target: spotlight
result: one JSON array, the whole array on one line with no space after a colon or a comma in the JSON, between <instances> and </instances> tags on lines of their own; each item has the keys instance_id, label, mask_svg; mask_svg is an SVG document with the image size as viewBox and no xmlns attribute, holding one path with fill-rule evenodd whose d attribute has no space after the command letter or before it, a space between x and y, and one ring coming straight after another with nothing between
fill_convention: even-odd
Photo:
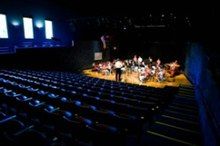
<instances>
[{"instance_id":1,"label":"spotlight","mask_svg":"<svg viewBox=\"0 0 220 146\"><path fill-rule=\"evenodd\" d=\"M35 22L35 26L38 28L42 28L43 26L43 22L38 20L38 21Z\"/></svg>"},{"instance_id":2,"label":"spotlight","mask_svg":"<svg viewBox=\"0 0 220 146\"><path fill-rule=\"evenodd\" d=\"M19 26L20 25L19 21L15 20L11 20L13 21L11 22L13 26Z\"/></svg>"}]
</instances>

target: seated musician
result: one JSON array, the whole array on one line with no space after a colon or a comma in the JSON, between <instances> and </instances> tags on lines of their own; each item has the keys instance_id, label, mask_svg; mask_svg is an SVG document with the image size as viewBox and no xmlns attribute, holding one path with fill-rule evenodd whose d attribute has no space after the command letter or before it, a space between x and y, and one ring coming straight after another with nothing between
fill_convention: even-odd
<instances>
[{"instance_id":1,"label":"seated musician","mask_svg":"<svg viewBox=\"0 0 220 146\"><path fill-rule=\"evenodd\" d=\"M171 77L174 77L179 71L179 69L180 65L179 65L177 60L174 61L174 62L170 64L170 73Z\"/></svg>"},{"instance_id":2,"label":"seated musician","mask_svg":"<svg viewBox=\"0 0 220 146\"><path fill-rule=\"evenodd\" d=\"M95 73L95 71L99 72L100 71L99 64L95 63L92 64L93 68L92 71L94 71Z\"/></svg>"},{"instance_id":3,"label":"seated musician","mask_svg":"<svg viewBox=\"0 0 220 146\"><path fill-rule=\"evenodd\" d=\"M160 59L157 59L156 63L156 67L159 68L160 68L161 64L161 63Z\"/></svg>"},{"instance_id":4,"label":"seated musician","mask_svg":"<svg viewBox=\"0 0 220 146\"><path fill-rule=\"evenodd\" d=\"M148 64L152 65L153 61L153 60L149 55L148 60Z\"/></svg>"},{"instance_id":5,"label":"seated musician","mask_svg":"<svg viewBox=\"0 0 220 146\"><path fill-rule=\"evenodd\" d=\"M134 55L133 60L133 61L136 65L138 61L137 55Z\"/></svg>"},{"instance_id":6,"label":"seated musician","mask_svg":"<svg viewBox=\"0 0 220 146\"><path fill-rule=\"evenodd\" d=\"M108 74L111 74L112 72L112 63L109 61L108 60L107 66Z\"/></svg>"},{"instance_id":7,"label":"seated musician","mask_svg":"<svg viewBox=\"0 0 220 146\"><path fill-rule=\"evenodd\" d=\"M147 76L146 72L144 68L143 69L142 67L139 75L139 79L141 82L142 84L143 82L146 78Z\"/></svg>"},{"instance_id":8,"label":"seated musician","mask_svg":"<svg viewBox=\"0 0 220 146\"><path fill-rule=\"evenodd\" d=\"M151 69L148 64L147 64L145 68L146 80L148 80L151 76Z\"/></svg>"},{"instance_id":9,"label":"seated musician","mask_svg":"<svg viewBox=\"0 0 220 146\"><path fill-rule=\"evenodd\" d=\"M161 82L165 80L165 69L159 68L159 69L156 75L156 80L159 82Z\"/></svg>"}]
</instances>

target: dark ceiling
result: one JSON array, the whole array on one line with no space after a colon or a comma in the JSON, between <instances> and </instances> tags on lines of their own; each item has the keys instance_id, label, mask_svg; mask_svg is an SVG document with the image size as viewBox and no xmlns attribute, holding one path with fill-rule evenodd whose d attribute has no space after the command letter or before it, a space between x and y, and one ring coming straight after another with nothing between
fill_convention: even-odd
<instances>
[{"instance_id":1,"label":"dark ceiling","mask_svg":"<svg viewBox=\"0 0 220 146\"><path fill-rule=\"evenodd\" d=\"M89 28L96 32L103 30L117 30L127 31L135 29L144 28L153 25L165 25L168 29L178 28L178 32L179 31L185 32L185 27L190 27L196 30L196 35L197 33L200 37L200 33L203 33L203 36L215 36L211 34L216 32L218 16L217 9L215 5L205 4L200 1L200 2L193 4L192 1L188 1L186 0L181 2L177 1L175 4L167 1L161 2L156 1L152 0L152 2L148 0L143 1L135 0L69 0L4 0L4 2L12 4L19 1L20 3L35 6L41 6L52 10L54 8L60 11L64 11L68 16L67 20L69 20L70 24L73 25L73 30L78 28L79 29L88 31L84 28ZM176 18L175 22L173 20Z\"/></svg>"},{"instance_id":2,"label":"dark ceiling","mask_svg":"<svg viewBox=\"0 0 220 146\"><path fill-rule=\"evenodd\" d=\"M14 1L18 2L19 1L26 3L38 4L42 5L46 5L49 7L58 7L74 13L77 15L132 15L141 14L147 11L150 12L154 11L155 12L160 11L158 12L165 11L172 11L178 13L190 14L209 13L213 10L215 5L213 4L202 3L201 1L198 3L193 4L192 1L188 1L186 0L182 2L181 1L175 2L177 3L166 1L162 2L155 0L150 1L148 0L94 0L5 0L5 2Z\"/></svg>"}]
</instances>

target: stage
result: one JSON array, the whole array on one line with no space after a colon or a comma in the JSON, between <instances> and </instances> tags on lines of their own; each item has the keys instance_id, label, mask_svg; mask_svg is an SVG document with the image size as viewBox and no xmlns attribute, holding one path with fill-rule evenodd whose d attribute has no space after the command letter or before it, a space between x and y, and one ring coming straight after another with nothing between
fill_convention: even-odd
<instances>
[{"instance_id":1,"label":"stage","mask_svg":"<svg viewBox=\"0 0 220 146\"><path fill-rule=\"evenodd\" d=\"M158 88L162 88L166 86L170 86L177 87L181 85L187 86L191 84L183 73L180 74L173 77L166 78L166 80L161 82L153 81L148 81L141 83L138 78L138 73L136 72L128 73L126 72L122 74L122 81L120 82L135 84L146 86L156 87ZM92 69L86 69L88 70L83 70L83 74L84 74L91 77L98 78L102 79L115 81L115 73L113 73L109 75L105 75L105 74L92 71Z\"/></svg>"}]
</instances>

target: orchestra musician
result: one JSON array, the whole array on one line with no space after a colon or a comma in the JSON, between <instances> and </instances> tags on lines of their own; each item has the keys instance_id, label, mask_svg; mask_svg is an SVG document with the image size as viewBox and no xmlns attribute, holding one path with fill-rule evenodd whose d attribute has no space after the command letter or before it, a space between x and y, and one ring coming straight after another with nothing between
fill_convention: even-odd
<instances>
[{"instance_id":1,"label":"orchestra musician","mask_svg":"<svg viewBox=\"0 0 220 146\"><path fill-rule=\"evenodd\" d=\"M119 59L117 59L114 66L116 71L115 77L116 81L121 81L121 78L122 70L121 70L123 66L122 60L121 62Z\"/></svg>"},{"instance_id":2,"label":"orchestra musician","mask_svg":"<svg viewBox=\"0 0 220 146\"><path fill-rule=\"evenodd\" d=\"M156 63L156 67L159 68L160 68L161 63L160 59L157 59Z\"/></svg>"},{"instance_id":3,"label":"orchestra musician","mask_svg":"<svg viewBox=\"0 0 220 146\"><path fill-rule=\"evenodd\" d=\"M92 71L97 71L98 73L99 69L99 65L97 63L93 63L92 65L93 67Z\"/></svg>"},{"instance_id":4,"label":"orchestra musician","mask_svg":"<svg viewBox=\"0 0 220 146\"><path fill-rule=\"evenodd\" d=\"M179 65L177 60L176 60L173 62L166 64L161 64L161 60L158 58L154 63L151 57L150 57L146 60L149 62L143 61L143 60L140 56L137 58L136 54L133 59L124 60L126 61L122 62L122 61L118 59L113 62L107 61L109 62L105 62L93 63L93 67L92 71L96 71L103 74L104 75L110 75L112 72L112 70L114 67L116 72L115 77L116 81L121 81L121 76L124 71L127 75L129 74L134 75L133 72L134 72L138 73L137 80L139 80L141 83L147 80L151 79L155 81L160 82L164 81L167 77L174 77L179 71L179 69L180 65Z\"/></svg>"},{"instance_id":5,"label":"orchestra musician","mask_svg":"<svg viewBox=\"0 0 220 146\"><path fill-rule=\"evenodd\" d=\"M173 61L175 62L170 63L169 67L170 65L170 76L173 77L180 71L178 70L180 66L181 65L179 65L177 60Z\"/></svg>"},{"instance_id":6,"label":"orchestra musician","mask_svg":"<svg viewBox=\"0 0 220 146\"><path fill-rule=\"evenodd\" d=\"M141 57L142 56L139 56L137 62L138 60L138 66L139 68L143 60Z\"/></svg>"},{"instance_id":7,"label":"orchestra musician","mask_svg":"<svg viewBox=\"0 0 220 146\"><path fill-rule=\"evenodd\" d=\"M144 68L143 69L142 67L139 75L139 79L141 82L142 84L143 82L146 78L147 76L146 72Z\"/></svg>"},{"instance_id":8,"label":"orchestra musician","mask_svg":"<svg viewBox=\"0 0 220 146\"><path fill-rule=\"evenodd\" d=\"M165 69L159 68L158 72L156 74L156 80L159 82L161 82L165 80Z\"/></svg>"},{"instance_id":9,"label":"orchestra musician","mask_svg":"<svg viewBox=\"0 0 220 146\"><path fill-rule=\"evenodd\" d=\"M138 61L137 55L134 55L133 60L136 65Z\"/></svg>"}]
</instances>

